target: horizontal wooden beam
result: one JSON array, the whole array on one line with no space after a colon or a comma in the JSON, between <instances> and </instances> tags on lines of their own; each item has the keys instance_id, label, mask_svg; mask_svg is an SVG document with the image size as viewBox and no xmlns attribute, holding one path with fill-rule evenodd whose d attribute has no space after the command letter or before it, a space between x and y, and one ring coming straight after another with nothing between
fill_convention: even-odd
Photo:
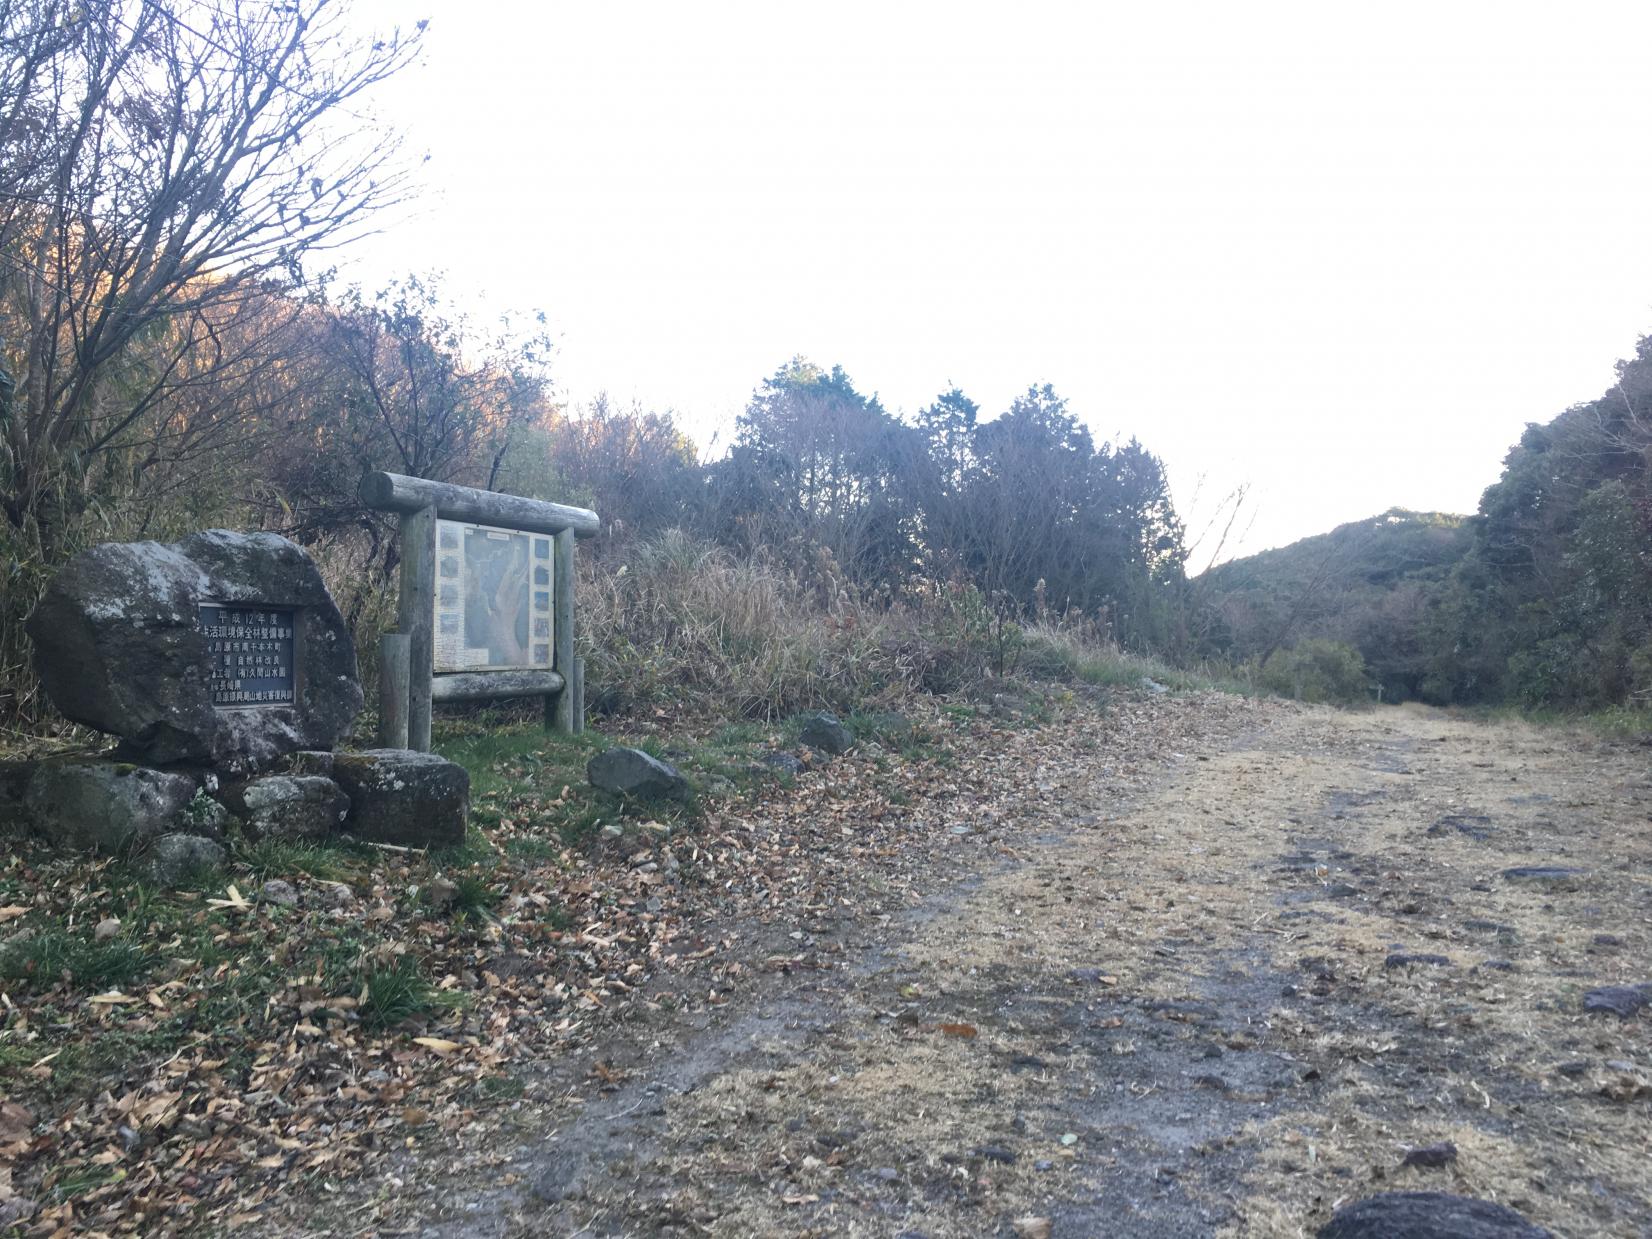
<instances>
[{"instance_id":1,"label":"horizontal wooden beam","mask_svg":"<svg viewBox=\"0 0 1652 1239\"><path fill-rule=\"evenodd\" d=\"M433 504L440 518L549 534L571 531L578 537L591 537L601 530L598 514L586 509L384 472L372 472L364 477L359 491L362 502L373 510L414 513Z\"/></svg>"},{"instance_id":2,"label":"horizontal wooden beam","mask_svg":"<svg viewBox=\"0 0 1652 1239\"><path fill-rule=\"evenodd\" d=\"M432 700L438 702L470 701L497 698L539 696L559 693L564 688L564 677L556 671L509 671L472 672L437 675L432 680Z\"/></svg>"}]
</instances>

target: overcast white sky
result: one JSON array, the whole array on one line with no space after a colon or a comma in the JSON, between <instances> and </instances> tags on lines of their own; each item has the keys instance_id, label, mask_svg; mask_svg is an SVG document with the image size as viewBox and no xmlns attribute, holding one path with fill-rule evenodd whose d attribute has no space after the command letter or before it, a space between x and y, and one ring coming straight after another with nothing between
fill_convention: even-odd
<instances>
[{"instance_id":1,"label":"overcast white sky","mask_svg":"<svg viewBox=\"0 0 1652 1239\"><path fill-rule=\"evenodd\" d=\"M1651 4L1218 4L508 3L503 0L367 0L377 18L431 18L425 61L381 101L427 163L419 209L364 248L360 277L444 269L451 291L485 294L492 309L544 309L559 343L554 372L564 395L579 402L599 391L677 413L702 445L727 428L757 382L794 353L841 366L894 410L913 412L953 382L994 413L1030 383L1051 382L1100 437L1137 436L1164 459L1191 526L1221 493L1248 482L1254 518L1243 553L1283 543L1392 506L1471 511L1523 425L1600 394L1652 319Z\"/></svg>"}]
</instances>

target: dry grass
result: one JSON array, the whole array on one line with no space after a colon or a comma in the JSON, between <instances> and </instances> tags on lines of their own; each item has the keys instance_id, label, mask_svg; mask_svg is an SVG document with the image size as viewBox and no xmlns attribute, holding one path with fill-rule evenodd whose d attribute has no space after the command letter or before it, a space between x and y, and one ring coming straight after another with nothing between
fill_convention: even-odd
<instances>
[{"instance_id":1,"label":"dry grass","mask_svg":"<svg viewBox=\"0 0 1652 1239\"><path fill-rule=\"evenodd\" d=\"M875 708L913 692L957 691L1009 671L1030 678L1098 686L1137 685L1150 678L1173 689L1246 691L1248 686L1124 651L1101 634L1047 620L1026 627L999 621L974 587L942 583L917 589L895 601L853 587L823 551L809 564L792 566L764 553L747 559L678 531L632 547L622 561L582 565L581 637L594 709L610 712L697 701L728 715L774 719L806 708Z\"/></svg>"},{"instance_id":2,"label":"dry grass","mask_svg":"<svg viewBox=\"0 0 1652 1239\"><path fill-rule=\"evenodd\" d=\"M873 708L913 691L954 689L986 673L989 656L967 612L967 600L940 594L924 604L890 604L861 595L823 554L801 574L765 554L743 560L724 549L675 531L636 546L623 563L586 566L581 584L582 643L595 708L612 712L695 699L731 716L774 718L808 708Z\"/></svg>"}]
</instances>

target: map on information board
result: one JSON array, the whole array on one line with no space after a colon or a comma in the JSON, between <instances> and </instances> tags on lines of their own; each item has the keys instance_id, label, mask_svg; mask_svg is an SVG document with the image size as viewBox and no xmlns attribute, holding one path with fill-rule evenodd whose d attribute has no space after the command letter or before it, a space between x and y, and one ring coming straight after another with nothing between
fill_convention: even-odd
<instances>
[{"instance_id":1,"label":"map on information board","mask_svg":"<svg viewBox=\"0 0 1652 1239\"><path fill-rule=\"evenodd\" d=\"M544 535L452 521L438 521L434 632L434 671L439 672L526 669L545 669L551 667L552 581L551 539Z\"/></svg>"}]
</instances>

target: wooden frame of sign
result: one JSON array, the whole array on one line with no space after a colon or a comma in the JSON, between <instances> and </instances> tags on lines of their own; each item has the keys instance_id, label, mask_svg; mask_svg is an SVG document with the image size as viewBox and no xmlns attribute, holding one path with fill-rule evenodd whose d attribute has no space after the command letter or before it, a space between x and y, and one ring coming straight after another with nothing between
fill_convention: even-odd
<instances>
[{"instance_id":1,"label":"wooden frame of sign","mask_svg":"<svg viewBox=\"0 0 1652 1239\"><path fill-rule=\"evenodd\" d=\"M377 471L364 477L359 495L367 508L399 514L401 563L397 631L383 635L380 648L380 745L430 751L432 702L544 696L546 728L572 734L584 729L584 663L574 655L575 539L599 532L599 517L591 510ZM519 603L509 625L489 624L486 605L474 604L465 548L474 540L483 553L473 555L479 573L491 571L495 597ZM548 549L549 580L533 556ZM442 648L444 673L437 673L438 641ZM438 552L438 527L450 544Z\"/></svg>"}]
</instances>

